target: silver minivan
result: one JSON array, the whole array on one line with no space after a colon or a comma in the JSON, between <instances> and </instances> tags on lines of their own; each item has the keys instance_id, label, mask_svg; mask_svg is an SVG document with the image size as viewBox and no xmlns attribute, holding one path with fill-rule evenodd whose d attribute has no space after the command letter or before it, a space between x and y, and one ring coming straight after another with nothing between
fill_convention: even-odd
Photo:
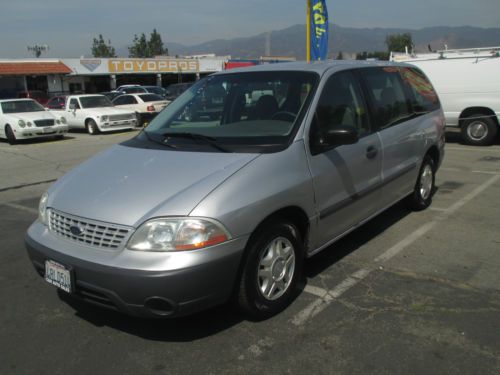
<instances>
[{"instance_id":1,"label":"silver minivan","mask_svg":"<svg viewBox=\"0 0 500 375\"><path fill-rule=\"evenodd\" d=\"M350 62L274 64L219 73L199 81L165 109L137 136L95 156L59 179L41 198L38 219L29 228L26 238L28 253L37 271L48 282L77 298L136 316L149 317L171 317L189 314L232 300L249 316L259 319L270 317L286 307L297 293L304 259L317 253L403 198L415 210L425 209L431 203L436 172L444 157L444 119L438 97L425 75L417 68L402 64Z\"/></svg>"}]
</instances>

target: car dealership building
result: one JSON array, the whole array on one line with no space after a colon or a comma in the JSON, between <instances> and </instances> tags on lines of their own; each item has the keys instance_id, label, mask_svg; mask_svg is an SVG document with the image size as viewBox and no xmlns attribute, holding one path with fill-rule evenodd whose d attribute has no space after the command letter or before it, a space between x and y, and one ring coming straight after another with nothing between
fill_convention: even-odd
<instances>
[{"instance_id":1,"label":"car dealership building","mask_svg":"<svg viewBox=\"0 0 500 375\"><path fill-rule=\"evenodd\" d=\"M209 74L223 70L229 60L228 56L202 55L179 58L162 57L141 59L137 58L91 58L69 59L20 59L0 60L0 98L13 97L17 93L22 91L41 90L52 96L63 93L92 93L112 90L121 85L128 84L154 85L166 87L170 84L181 82L191 82Z\"/></svg>"}]
</instances>

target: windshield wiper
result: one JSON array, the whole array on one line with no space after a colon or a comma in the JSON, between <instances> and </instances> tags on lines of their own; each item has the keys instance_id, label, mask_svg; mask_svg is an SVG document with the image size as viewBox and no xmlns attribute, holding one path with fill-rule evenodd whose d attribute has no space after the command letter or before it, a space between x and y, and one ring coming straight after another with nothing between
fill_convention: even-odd
<instances>
[{"instance_id":1,"label":"windshield wiper","mask_svg":"<svg viewBox=\"0 0 500 375\"><path fill-rule=\"evenodd\" d=\"M188 138L197 141L202 141L207 144L218 150L226 153L230 153L231 151L217 144L217 139L213 137L204 135L202 134L186 132L167 132L161 135L167 138Z\"/></svg>"},{"instance_id":2,"label":"windshield wiper","mask_svg":"<svg viewBox=\"0 0 500 375\"><path fill-rule=\"evenodd\" d=\"M156 140L149 135L147 131L143 128L144 129L140 132L143 133L145 133L144 134L148 140L154 143L170 148L174 149L178 149L178 147L169 144L163 141L160 141Z\"/></svg>"}]
</instances>

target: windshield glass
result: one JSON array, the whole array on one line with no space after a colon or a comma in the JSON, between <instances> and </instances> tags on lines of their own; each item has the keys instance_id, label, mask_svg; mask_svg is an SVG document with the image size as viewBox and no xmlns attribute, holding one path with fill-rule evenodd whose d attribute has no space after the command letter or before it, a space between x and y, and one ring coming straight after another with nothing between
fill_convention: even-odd
<instances>
[{"instance_id":1,"label":"windshield glass","mask_svg":"<svg viewBox=\"0 0 500 375\"><path fill-rule=\"evenodd\" d=\"M19 113L32 112L45 111L44 107L32 100L24 100L20 101L14 101L1 103L2 109L3 114L13 113Z\"/></svg>"},{"instance_id":2,"label":"windshield glass","mask_svg":"<svg viewBox=\"0 0 500 375\"><path fill-rule=\"evenodd\" d=\"M312 93L319 76L314 73L290 71L260 72L236 73L211 76L197 83L172 103L151 122L145 131L151 136L161 136L174 133L192 133L210 137L224 147L236 152L243 148L248 151L261 152L263 147L271 147L282 149L288 145L296 123ZM190 142L188 137L171 137L178 142Z\"/></svg>"},{"instance_id":3,"label":"windshield glass","mask_svg":"<svg viewBox=\"0 0 500 375\"><path fill-rule=\"evenodd\" d=\"M89 108L108 107L112 107L113 105L110 100L106 97L101 95L98 96L80 97L80 101L82 106L82 108Z\"/></svg>"}]
</instances>

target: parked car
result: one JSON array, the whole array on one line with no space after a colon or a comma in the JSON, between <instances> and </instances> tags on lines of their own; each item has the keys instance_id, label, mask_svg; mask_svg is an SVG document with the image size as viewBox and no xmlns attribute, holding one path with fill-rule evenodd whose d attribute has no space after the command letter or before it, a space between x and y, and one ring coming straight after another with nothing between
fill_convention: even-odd
<instances>
[{"instance_id":1,"label":"parked car","mask_svg":"<svg viewBox=\"0 0 500 375\"><path fill-rule=\"evenodd\" d=\"M147 92L151 93L156 94L164 98L166 97L166 89L162 87L158 86L142 86Z\"/></svg>"},{"instance_id":2,"label":"parked car","mask_svg":"<svg viewBox=\"0 0 500 375\"><path fill-rule=\"evenodd\" d=\"M117 97L124 94L122 93L124 92L116 91L111 91L107 92L101 92L100 94L105 96L111 101Z\"/></svg>"},{"instance_id":3,"label":"parked car","mask_svg":"<svg viewBox=\"0 0 500 375\"><path fill-rule=\"evenodd\" d=\"M173 101L185 91L193 85L193 81L188 83L183 83L173 84L169 85L166 89L166 93L165 98L168 100Z\"/></svg>"},{"instance_id":4,"label":"parked car","mask_svg":"<svg viewBox=\"0 0 500 375\"><path fill-rule=\"evenodd\" d=\"M255 318L267 318L286 308L296 294L304 259L329 247L337 240L402 199L414 210L423 210L431 204L436 173L444 157L444 116L437 96L422 71L403 64L348 62L321 62L313 64L299 63L272 64L231 72L220 72L200 81L167 107L136 137L99 154L59 179L41 198L38 219L29 228L26 239L28 253L34 266L46 281L77 298L126 313L146 317L174 317L193 313L224 302L233 297L243 312ZM222 92L224 88L223 105L218 116L196 115L192 102L219 102Z\"/></svg>"},{"instance_id":5,"label":"parked car","mask_svg":"<svg viewBox=\"0 0 500 375\"><path fill-rule=\"evenodd\" d=\"M122 94L145 93L149 92L143 87L139 85L124 85L117 88L116 91L120 92Z\"/></svg>"},{"instance_id":6,"label":"parked car","mask_svg":"<svg viewBox=\"0 0 500 375\"><path fill-rule=\"evenodd\" d=\"M56 115L64 112L69 128L77 128L86 129L88 133L94 135L100 132L107 132L117 130L131 129L135 127L137 122L135 112L116 108L114 108L110 100L103 95L94 94L96 95L70 95L65 98L65 104L63 109L51 109L50 111Z\"/></svg>"},{"instance_id":7,"label":"parked car","mask_svg":"<svg viewBox=\"0 0 500 375\"><path fill-rule=\"evenodd\" d=\"M20 98L30 98L36 100L39 104L44 105L48 102L49 98L48 94L46 92L39 90L28 90L30 91L25 91L19 92L17 97Z\"/></svg>"},{"instance_id":8,"label":"parked car","mask_svg":"<svg viewBox=\"0 0 500 375\"><path fill-rule=\"evenodd\" d=\"M50 137L57 137L62 138L68 130L65 117L60 115L55 115L48 112L38 103L31 99L9 99L0 101L0 138L5 138L11 145L22 139Z\"/></svg>"},{"instance_id":9,"label":"parked car","mask_svg":"<svg viewBox=\"0 0 500 375\"><path fill-rule=\"evenodd\" d=\"M141 126L145 123L147 123L151 120L169 104L169 101L164 100L161 96L154 94L146 93L148 94L128 94L119 96L112 101L113 105L117 108L130 110L135 112L137 120L137 125Z\"/></svg>"},{"instance_id":10,"label":"parked car","mask_svg":"<svg viewBox=\"0 0 500 375\"><path fill-rule=\"evenodd\" d=\"M45 106L47 109L60 110L65 108L67 95L63 95L61 96L57 96L52 98L47 102Z\"/></svg>"},{"instance_id":11,"label":"parked car","mask_svg":"<svg viewBox=\"0 0 500 375\"><path fill-rule=\"evenodd\" d=\"M500 60L497 56L500 52L500 47L494 49L486 48L451 50L440 51L436 53L419 55L393 54L393 59L401 59L416 66L426 74L433 84L441 100L446 119L447 126L460 129L462 138L467 144L480 146L492 144L500 132L500 73Z\"/></svg>"}]
</instances>

